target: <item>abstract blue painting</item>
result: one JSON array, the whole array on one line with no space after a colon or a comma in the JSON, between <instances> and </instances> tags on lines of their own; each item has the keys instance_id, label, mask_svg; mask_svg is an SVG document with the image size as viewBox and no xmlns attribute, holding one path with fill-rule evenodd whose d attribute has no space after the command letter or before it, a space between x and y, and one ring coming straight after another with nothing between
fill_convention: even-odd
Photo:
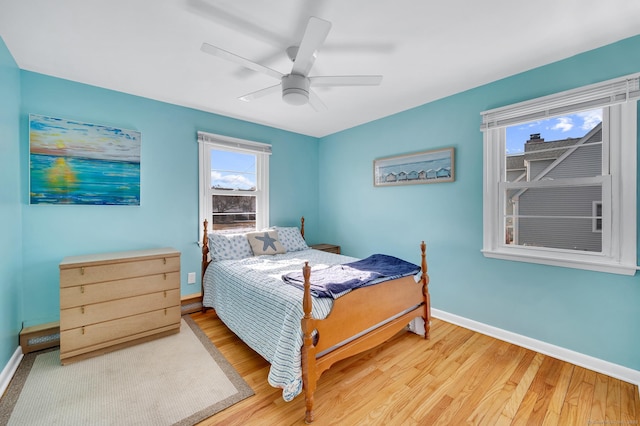
<instances>
[{"instance_id":1,"label":"abstract blue painting","mask_svg":"<svg viewBox=\"0 0 640 426\"><path fill-rule=\"evenodd\" d=\"M141 132L31 114L29 118L30 158L30 204L78 204L101 205L140 205L140 170Z\"/></svg>"}]
</instances>

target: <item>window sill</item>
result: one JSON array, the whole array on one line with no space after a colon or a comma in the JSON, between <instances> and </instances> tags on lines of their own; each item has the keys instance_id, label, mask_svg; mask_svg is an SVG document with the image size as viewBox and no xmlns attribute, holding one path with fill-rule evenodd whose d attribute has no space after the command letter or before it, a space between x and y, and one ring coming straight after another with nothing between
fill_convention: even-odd
<instances>
[{"instance_id":1,"label":"window sill","mask_svg":"<svg viewBox=\"0 0 640 426\"><path fill-rule=\"evenodd\" d=\"M596 258L592 256L571 259L565 258L563 259L556 256L547 255L538 253L532 254L517 253L505 250L498 251L496 250L481 250L484 256L489 258L540 264L586 270L632 276L636 274L637 266L634 264L628 265L612 261L608 261L603 257Z\"/></svg>"}]
</instances>

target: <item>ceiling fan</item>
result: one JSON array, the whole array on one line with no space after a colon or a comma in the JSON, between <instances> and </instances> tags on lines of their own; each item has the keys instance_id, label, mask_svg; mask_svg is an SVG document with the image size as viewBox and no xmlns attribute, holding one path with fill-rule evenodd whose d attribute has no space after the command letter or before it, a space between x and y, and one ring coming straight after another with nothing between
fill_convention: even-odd
<instances>
[{"instance_id":1,"label":"ceiling fan","mask_svg":"<svg viewBox=\"0 0 640 426\"><path fill-rule=\"evenodd\" d=\"M277 84L242 96L239 99L247 102L276 92L281 91L283 100L292 105L303 105L308 103L317 111L328 109L311 87L358 86L375 86L380 84L383 76L377 75L323 76L308 76L315 61L317 52L325 40L331 27L331 22L315 17L310 17L302 39L298 46L291 46L286 49L287 56L294 62L290 74L285 74L242 57L207 43L202 43L201 51L235 63L244 67L270 76L281 81Z\"/></svg>"}]
</instances>

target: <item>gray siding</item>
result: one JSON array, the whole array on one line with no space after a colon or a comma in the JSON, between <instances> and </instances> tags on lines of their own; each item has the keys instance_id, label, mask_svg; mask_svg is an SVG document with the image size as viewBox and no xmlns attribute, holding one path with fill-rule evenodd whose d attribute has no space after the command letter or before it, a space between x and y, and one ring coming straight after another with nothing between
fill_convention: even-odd
<instances>
[{"instance_id":1,"label":"gray siding","mask_svg":"<svg viewBox=\"0 0 640 426\"><path fill-rule=\"evenodd\" d=\"M548 172L546 176L556 179L563 178L571 178L590 177L597 176L602 174L602 145L598 144L587 144L576 149L573 153L563 160L561 164Z\"/></svg>"},{"instance_id":2,"label":"gray siding","mask_svg":"<svg viewBox=\"0 0 640 426\"><path fill-rule=\"evenodd\" d=\"M555 161L555 159L547 159L545 160L537 160L529 162L529 178L532 180L537 177L541 173Z\"/></svg>"},{"instance_id":3,"label":"gray siding","mask_svg":"<svg viewBox=\"0 0 640 426\"><path fill-rule=\"evenodd\" d=\"M538 246L599 252L602 248L601 233L592 231L592 200L601 201L601 187L579 187L577 188L546 188L528 189L521 194L519 201L519 215L562 216L582 216L586 219L572 219L519 218L518 223L518 244L523 245Z\"/></svg>"},{"instance_id":4,"label":"gray siding","mask_svg":"<svg viewBox=\"0 0 640 426\"><path fill-rule=\"evenodd\" d=\"M524 172L525 174L525 169L519 169L517 170L507 170L506 175L506 182L513 182L517 180Z\"/></svg>"}]
</instances>

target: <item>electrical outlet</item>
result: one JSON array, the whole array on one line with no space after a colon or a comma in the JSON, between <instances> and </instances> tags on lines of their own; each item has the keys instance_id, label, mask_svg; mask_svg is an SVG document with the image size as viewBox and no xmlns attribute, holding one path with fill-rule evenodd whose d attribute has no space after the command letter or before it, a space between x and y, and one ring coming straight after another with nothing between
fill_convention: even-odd
<instances>
[{"instance_id":1,"label":"electrical outlet","mask_svg":"<svg viewBox=\"0 0 640 426\"><path fill-rule=\"evenodd\" d=\"M196 281L196 273L194 272L189 272L188 275L187 283L190 284L194 284Z\"/></svg>"}]
</instances>

